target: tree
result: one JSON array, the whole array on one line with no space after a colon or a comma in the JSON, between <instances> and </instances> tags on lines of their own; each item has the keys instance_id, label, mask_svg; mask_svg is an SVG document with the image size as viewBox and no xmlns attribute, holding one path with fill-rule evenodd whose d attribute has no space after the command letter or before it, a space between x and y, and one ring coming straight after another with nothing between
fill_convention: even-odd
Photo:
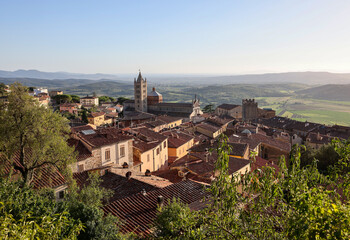
<instances>
[{"instance_id":1,"label":"tree","mask_svg":"<svg viewBox=\"0 0 350 240\"><path fill-rule=\"evenodd\" d=\"M327 186L341 186L318 172L316 160L309 165L301 168L301 150L299 146L293 149L288 165L283 157L280 160L279 171L271 167L266 167L241 175L228 176L228 164L230 148L227 143L227 138L221 138L221 144L217 147L218 157L216 164L217 177L208 189L211 196L206 208L198 212L191 211L187 208L179 205L176 201L161 209L155 224L155 238L168 239L350 239L350 206L348 198L342 198L337 192L327 190ZM349 175L348 167L350 152L350 146L346 141L335 142L335 149L344 161L340 161L337 172L343 176L342 181L346 182ZM341 190L346 190L346 186L342 186Z\"/></svg>"},{"instance_id":2,"label":"tree","mask_svg":"<svg viewBox=\"0 0 350 240\"><path fill-rule=\"evenodd\" d=\"M112 97L106 96L100 96L99 98L99 102L113 102L116 100Z\"/></svg>"},{"instance_id":3,"label":"tree","mask_svg":"<svg viewBox=\"0 0 350 240\"><path fill-rule=\"evenodd\" d=\"M81 112L81 116L82 120L84 123L88 123L87 110L85 109L84 108Z\"/></svg>"},{"instance_id":4,"label":"tree","mask_svg":"<svg viewBox=\"0 0 350 240\"><path fill-rule=\"evenodd\" d=\"M70 95L72 99L71 101L74 103L80 103L80 97L76 95Z\"/></svg>"},{"instance_id":5,"label":"tree","mask_svg":"<svg viewBox=\"0 0 350 240\"><path fill-rule=\"evenodd\" d=\"M3 96L6 94L6 85L4 83L0 83L0 95Z\"/></svg>"},{"instance_id":6,"label":"tree","mask_svg":"<svg viewBox=\"0 0 350 240\"><path fill-rule=\"evenodd\" d=\"M49 167L54 170L56 168L63 173L68 171L67 165L75 161L75 156L74 149L68 146L66 141L70 130L68 124L68 120L63 117L58 113L52 111L52 109L43 107L32 97L28 94L26 88L18 83L16 83L10 86L11 91L8 98L9 103L5 106L2 106L0 110L0 152L5 160L13 165L21 174L23 178L24 184L30 184L33 179L34 171L44 167ZM12 162L17 155L17 159L21 166Z\"/></svg>"},{"instance_id":7,"label":"tree","mask_svg":"<svg viewBox=\"0 0 350 240\"><path fill-rule=\"evenodd\" d=\"M57 104L66 103L71 103L72 101L72 97L71 95L64 94L60 95L57 95L52 98L55 100Z\"/></svg>"},{"instance_id":8,"label":"tree","mask_svg":"<svg viewBox=\"0 0 350 240\"><path fill-rule=\"evenodd\" d=\"M37 192L27 186L21 188L21 182L10 181L7 179L0 178L0 239L77 239L77 236L82 229L82 225L80 221L72 218L66 208L61 204L56 202L53 193L49 191L43 192Z\"/></svg>"},{"instance_id":9,"label":"tree","mask_svg":"<svg viewBox=\"0 0 350 240\"><path fill-rule=\"evenodd\" d=\"M118 97L117 99L117 103L121 104L121 105L126 101L130 99L128 98L122 97Z\"/></svg>"},{"instance_id":10,"label":"tree","mask_svg":"<svg viewBox=\"0 0 350 240\"><path fill-rule=\"evenodd\" d=\"M90 174L86 185L79 191L73 183L70 187L70 194L67 196L65 204L66 204L70 214L73 218L82 222L85 228L84 231L79 234L78 239L107 239L105 240L114 239L119 239L121 235L120 236L118 225L118 218L111 215L105 216L101 208L103 201L106 201L111 196L112 192L109 190L100 187L101 181L98 174Z\"/></svg>"},{"instance_id":11,"label":"tree","mask_svg":"<svg viewBox=\"0 0 350 240\"><path fill-rule=\"evenodd\" d=\"M205 113L210 113L214 112L214 106L211 104L207 105L203 108L202 112L203 111Z\"/></svg>"}]
</instances>

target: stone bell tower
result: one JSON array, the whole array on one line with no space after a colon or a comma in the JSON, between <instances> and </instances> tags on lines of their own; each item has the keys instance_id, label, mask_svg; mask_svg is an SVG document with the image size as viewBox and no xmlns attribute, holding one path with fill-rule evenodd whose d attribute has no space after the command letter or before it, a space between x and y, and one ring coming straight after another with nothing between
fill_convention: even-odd
<instances>
[{"instance_id":1,"label":"stone bell tower","mask_svg":"<svg viewBox=\"0 0 350 240\"><path fill-rule=\"evenodd\" d=\"M139 71L138 79L134 78L134 93L135 105L135 109L136 111L147 112L147 78L143 79L142 74L141 76L141 71Z\"/></svg>"}]
</instances>

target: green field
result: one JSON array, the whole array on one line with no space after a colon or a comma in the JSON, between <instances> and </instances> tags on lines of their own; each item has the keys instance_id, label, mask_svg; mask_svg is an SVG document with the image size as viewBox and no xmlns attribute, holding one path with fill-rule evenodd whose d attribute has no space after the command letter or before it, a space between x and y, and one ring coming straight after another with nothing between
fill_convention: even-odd
<instances>
[{"instance_id":1,"label":"green field","mask_svg":"<svg viewBox=\"0 0 350 240\"><path fill-rule=\"evenodd\" d=\"M296 120L303 121L315 122L329 125L336 124L350 126L350 102L340 101L332 101L313 99L303 99L296 97L285 97L281 98L277 97L264 97L255 99L259 102L259 107L267 107L276 110L276 114L282 116L291 118Z\"/></svg>"}]
</instances>

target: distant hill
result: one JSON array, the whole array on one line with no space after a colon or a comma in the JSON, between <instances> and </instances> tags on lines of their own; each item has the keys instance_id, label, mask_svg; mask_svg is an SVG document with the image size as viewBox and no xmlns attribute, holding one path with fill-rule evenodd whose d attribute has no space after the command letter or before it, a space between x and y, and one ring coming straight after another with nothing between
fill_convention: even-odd
<instances>
[{"instance_id":1,"label":"distant hill","mask_svg":"<svg viewBox=\"0 0 350 240\"><path fill-rule=\"evenodd\" d=\"M0 77L0 82L7 84L11 84L15 82L18 82L24 85L28 86L39 87L43 87L51 89L56 89L76 86L80 85L89 84L96 82L95 80L81 79L74 79L54 80L43 79L31 78L12 78Z\"/></svg>"},{"instance_id":2,"label":"distant hill","mask_svg":"<svg viewBox=\"0 0 350 240\"><path fill-rule=\"evenodd\" d=\"M60 88L66 93L71 94L75 94L81 96L87 95L92 93L93 92L100 96L101 95L105 95L113 97L126 96L132 96L134 92L134 88L133 84L127 84L123 82L111 81L100 81L96 82L82 85L64 88Z\"/></svg>"},{"instance_id":3,"label":"distant hill","mask_svg":"<svg viewBox=\"0 0 350 240\"><path fill-rule=\"evenodd\" d=\"M115 75L97 73L95 74L81 74L77 73L59 72L44 72L36 70L26 70L6 71L0 70L0 77L11 78L28 78L47 79L51 80L56 79L87 79L91 80L106 79L117 79L119 78Z\"/></svg>"},{"instance_id":4,"label":"distant hill","mask_svg":"<svg viewBox=\"0 0 350 240\"><path fill-rule=\"evenodd\" d=\"M327 84L350 84L350 73L310 72L288 72L284 73L249 74L243 75L219 76L210 76L170 74L144 74L150 83L169 85L178 85L199 86L221 84L255 84L278 83L300 83L313 85L314 84L322 85ZM137 73L133 74L120 74L116 75L96 73L97 74L84 74L61 72L43 72L36 70L0 71L0 77L9 78L30 78L55 80L68 79L79 79L96 80L107 79L110 81L118 80L120 82L124 81L127 83L131 83L134 77L137 77Z\"/></svg>"},{"instance_id":5,"label":"distant hill","mask_svg":"<svg viewBox=\"0 0 350 240\"><path fill-rule=\"evenodd\" d=\"M252 84L275 83L300 83L313 85L314 84L318 84L320 85L332 83L339 84L350 84L350 74L346 73L342 74L325 72L288 72L286 73L274 73L258 74L240 75L226 76L204 77L195 77L173 78L152 78L152 81L167 84L171 83L182 84L210 85L217 84Z\"/></svg>"},{"instance_id":6,"label":"distant hill","mask_svg":"<svg viewBox=\"0 0 350 240\"><path fill-rule=\"evenodd\" d=\"M320 86L298 91L296 92L301 96L299 97L310 98L327 100L342 101L350 101L350 84L341 85L339 84L328 84L326 85Z\"/></svg>"}]
</instances>

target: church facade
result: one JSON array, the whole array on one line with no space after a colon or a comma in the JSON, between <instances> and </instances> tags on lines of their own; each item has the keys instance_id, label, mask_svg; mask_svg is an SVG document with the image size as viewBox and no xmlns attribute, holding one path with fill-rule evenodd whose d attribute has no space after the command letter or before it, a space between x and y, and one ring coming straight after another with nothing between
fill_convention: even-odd
<instances>
[{"instance_id":1,"label":"church facade","mask_svg":"<svg viewBox=\"0 0 350 240\"><path fill-rule=\"evenodd\" d=\"M134 79L134 100L133 104L134 106L134 110L140 112L146 112L151 113L157 115L165 115L179 117L189 120L193 120L195 118L199 116L203 113L200 108L200 101L195 95L195 99L190 103L171 103L163 102L163 96L153 88L151 92L147 94L147 80L143 78L140 71L138 77ZM133 102L129 100L128 104L128 108L132 109L132 106L129 106Z\"/></svg>"}]
</instances>

